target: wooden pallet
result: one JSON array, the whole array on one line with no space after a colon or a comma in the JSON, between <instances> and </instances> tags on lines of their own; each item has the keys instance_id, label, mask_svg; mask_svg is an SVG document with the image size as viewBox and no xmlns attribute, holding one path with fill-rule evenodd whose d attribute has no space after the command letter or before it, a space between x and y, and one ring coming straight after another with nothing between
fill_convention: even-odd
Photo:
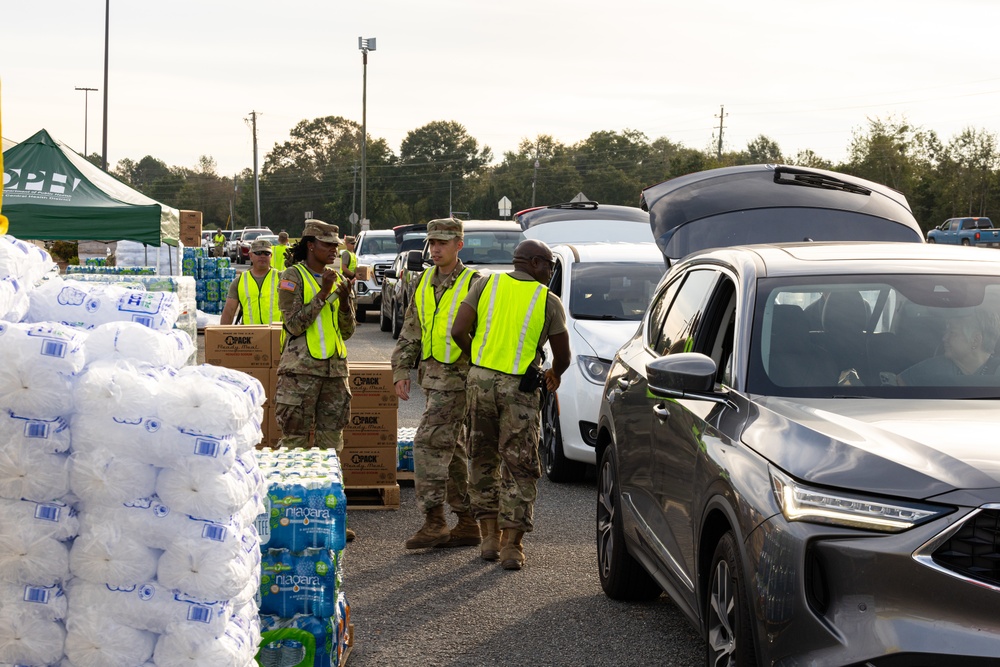
<instances>
[{"instance_id":1,"label":"wooden pallet","mask_svg":"<svg viewBox=\"0 0 1000 667\"><path fill-rule=\"evenodd\" d=\"M400 489L398 483L385 486L346 486L344 490L347 500L347 510L398 510L400 506Z\"/></svg>"},{"instance_id":2,"label":"wooden pallet","mask_svg":"<svg viewBox=\"0 0 1000 667\"><path fill-rule=\"evenodd\" d=\"M415 479L415 473L411 471L397 471L396 475L397 481L402 482L413 482Z\"/></svg>"},{"instance_id":3,"label":"wooden pallet","mask_svg":"<svg viewBox=\"0 0 1000 667\"><path fill-rule=\"evenodd\" d=\"M348 645L340 657L339 667L346 667L347 661L351 653L354 646L354 623L348 623Z\"/></svg>"}]
</instances>

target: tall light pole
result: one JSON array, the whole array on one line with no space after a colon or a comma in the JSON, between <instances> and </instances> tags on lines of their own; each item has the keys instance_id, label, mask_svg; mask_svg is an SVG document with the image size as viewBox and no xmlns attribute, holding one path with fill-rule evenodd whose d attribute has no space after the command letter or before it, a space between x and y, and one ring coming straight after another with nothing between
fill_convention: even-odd
<instances>
[{"instance_id":1,"label":"tall light pole","mask_svg":"<svg viewBox=\"0 0 1000 667\"><path fill-rule=\"evenodd\" d=\"M102 151L102 169L107 173L107 144L108 122L108 76L109 54L109 30L110 0L106 0L105 46L104 73L103 100L103 128Z\"/></svg>"},{"instance_id":2,"label":"tall light pole","mask_svg":"<svg viewBox=\"0 0 1000 667\"><path fill-rule=\"evenodd\" d=\"M75 90L85 92L85 132L84 151L83 153L85 160L88 156L87 148L88 128L88 102L89 92L99 90L95 88L85 87L75 87Z\"/></svg>"},{"instance_id":3,"label":"tall light pole","mask_svg":"<svg viewBox=\"0 0 1000 667\"><path fill-rule=\"evenodd\" d=\"M363 55L363 66L362 127L361 150L361 191L360 214L362 228L367 220L366 211L366 147L367 143L366 122L366 99L367 77L367 64L369 51L376 51L376 39L358 37L358 46Z\"/></svg>"}]
</instances>

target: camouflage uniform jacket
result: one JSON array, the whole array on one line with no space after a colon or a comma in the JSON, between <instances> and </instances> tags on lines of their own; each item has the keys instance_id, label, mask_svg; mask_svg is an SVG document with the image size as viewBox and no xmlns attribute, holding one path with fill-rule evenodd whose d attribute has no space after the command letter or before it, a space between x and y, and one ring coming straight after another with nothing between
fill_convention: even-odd
<instances>
[{"instance_id":1,"label":"camouflage uniform jacket","mask_svg":"<svg viewBox=\"0 0 1000 667\"><path fill-rule=\"evenodd\" d=\"M349 376L347 359L341 359L335 356L328 359L317 359L312 357L309 351L305 333L308 327L317 319L323 304L316 299L305 305L301 275L293 264L281 274L281 283L278 291L279 307L282 313L284 327L287 333L285 347L282 353L277 374L299 374L326 377L345 377ZM350 311L346 313L340 310L338 301L330 301L330 305L335 311L342 339L346 341L354 334L356 324L352 301Z\"/></svg>"},{"instance_id":2,"label":"camouflage uniform jacket","mask_svg":"<svg viewBox=\"0 0 1000 667\"><path fill-rule=\"evenodd\" d=\"M394 383L409 378L409 370L420 361L418 369L418 383L422 388L446 391L464 391L470 364L468 355L463 352L459 359L453 364L444 364L431 357L422 361L422 331L415 303L418 297L416 292L408 307L397 343L391 358ZM459 259L457 265L448 276L443 276L435 270L431 283L434 288L435 301L439 301L446 290L452 286L465 265ZM470 290L483 278L477 272L470 281Z\"/></svg>"}]
</instances>

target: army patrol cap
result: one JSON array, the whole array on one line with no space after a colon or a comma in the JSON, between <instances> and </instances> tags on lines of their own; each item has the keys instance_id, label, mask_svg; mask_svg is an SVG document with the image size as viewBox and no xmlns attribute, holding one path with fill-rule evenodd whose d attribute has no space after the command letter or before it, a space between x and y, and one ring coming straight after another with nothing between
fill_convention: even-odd
<instances>
[{"instance_id":1,"label":"army patrol cap","mask_svg":"<svg viewBox=\"0 0 1000 667\"><path fill-rule=\"evenodd\" d=\"M265 239L255 239L251 244L250 248L250 252L270 251L272 247L271 243Z\"/></svg>"},{"instance_id":2,"label":"army patrol cap","mask_svg":"<svg viewBox=\"0 0 1000 667\"><path fill-rule=\"evenodd\" d=\"M464 239L464 231L462 221L455 218L445 218L428 221L426 238L430 240L442 240L446 241L455 238Z\"/></svg>"},{"instance_id":3,"label":"army patrol cap","mask_svg":"<svg viewBox=\"0 0 1000 667\"><path fill-rule=\"evenodd\" d=\"M315 219L306 219L302 237L314 237L316 240L339 245L340 244L339 233L339 226L327 223Z\"/></svg>"}]
</instances>

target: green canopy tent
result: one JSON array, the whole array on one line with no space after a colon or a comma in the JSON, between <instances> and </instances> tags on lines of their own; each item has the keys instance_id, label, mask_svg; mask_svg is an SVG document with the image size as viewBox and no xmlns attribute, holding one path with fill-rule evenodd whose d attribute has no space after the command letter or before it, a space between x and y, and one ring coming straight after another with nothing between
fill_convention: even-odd
<instances>
[{"instance_id":1,"label":"green canopy tent","mask_svg":"<svg viewBox=\"0 0 1000 667\"><path fill-rule=\"evenodd\" d=\"M63 143L54 139L44 129L3 152L3 214L10 220L8 233L18 238L40 240L129 240L159 247L162 242L176 247L179 234L179 212L140 193L93 165Z\"/></svg>"}]
</instances>

